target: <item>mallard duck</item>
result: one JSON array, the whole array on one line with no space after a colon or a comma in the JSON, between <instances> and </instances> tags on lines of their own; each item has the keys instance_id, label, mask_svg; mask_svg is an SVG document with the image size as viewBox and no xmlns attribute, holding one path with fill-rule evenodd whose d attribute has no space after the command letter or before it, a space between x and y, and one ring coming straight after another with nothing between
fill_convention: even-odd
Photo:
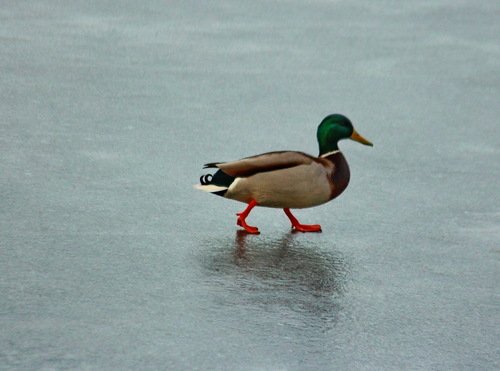
<instances>
[{"instance_id":1,"label":"mallard duck","mask_svg":"<svg viewBox=\"0 0 500 371\"><path fill-rule=\"evenodd\" d=\"M227 198L247 203L245 210L237 214L237 224L252 234L259 234L258 228L247 224L246 219L255 206L282 208L292 224L292 229L302 232L321 232L321 226L317 224L308 225L300 223L290 210L311 207L323 204L339 196L347 188L350 178L350 171L346 160L337 145L340 140L349 138L368 146L374 145L357 133L349 119L341 114L331 114L323 119L317 130L317 138L319 145L319 156L315 157L302 152L294 151L280 151L270 152L230 162L216 162L204 164L204 168L218 168L215 174L202 175L200 182L195 188Z\"/></svg>"}]
</instances>

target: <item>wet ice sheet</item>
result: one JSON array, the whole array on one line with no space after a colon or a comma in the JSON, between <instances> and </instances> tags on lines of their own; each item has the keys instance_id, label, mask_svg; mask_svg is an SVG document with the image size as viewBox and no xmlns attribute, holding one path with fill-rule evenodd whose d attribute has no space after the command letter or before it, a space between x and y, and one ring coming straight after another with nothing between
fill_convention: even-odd
<instances>
[{"instance_id":1,"label":"wet ice sheet","mask_svg":"<svg viewBox=\"0 0 500 371\"><path fill-rule=\"evenodd\" d=\"M215 2L205 6L196 2L104 3L43 1L34 3L4 2L0 12L1 159L0 364L7 369L71 368L126 369L162 368L233 369L368 369L447 368L489 369L498 367L497 301L499 200L496 185L499 179L498 81L498 5L494 1L475 4L448 2L412 2L396 6L389 2L267 2L263 3ZM233 214L243 206L191 190L204 162L234 159L270 150L293 149L316 153L315 128L324 115L334 112L346 113L361 133L375 143L373 150L351 142L340 145L351 165L352 179L347 192L331 204L296 213L305 223L322 223L322 235L289 234L286 219L280 210L255 209L249 219L264 232L260 237L238 234Z\"/></svg>"}]
</instances>

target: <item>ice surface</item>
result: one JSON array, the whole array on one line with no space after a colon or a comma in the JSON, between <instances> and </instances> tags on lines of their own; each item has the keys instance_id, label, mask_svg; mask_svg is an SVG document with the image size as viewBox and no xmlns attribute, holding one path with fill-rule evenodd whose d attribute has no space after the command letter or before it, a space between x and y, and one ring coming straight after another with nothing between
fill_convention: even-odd
<instances>
[{"instance_id":1,"label":"ice surface","mask_svg":"<svg viewBox=\"0 0 500 371\"><path fill-rule=\"evenodd\" d=\"M494 369L500 367L498 284L499 273L500 181L500 38L499 1L234 1L35 1L2 1L0 14L0 369L281 369L292 370L367 369ZM343 112L375 146L371 149L352 142L340 143L353 172L350 186L340 198L325 206L296 212L302 222L323 224L323 234L290 234L287 220L280 210L256 209L249 218L263 233L259 237L237 234L234 213L244 206L192 190L205 162L231 160L271 150L294 149L316 154L315 128L326 113Z\"/></svg>"}]
</instances>

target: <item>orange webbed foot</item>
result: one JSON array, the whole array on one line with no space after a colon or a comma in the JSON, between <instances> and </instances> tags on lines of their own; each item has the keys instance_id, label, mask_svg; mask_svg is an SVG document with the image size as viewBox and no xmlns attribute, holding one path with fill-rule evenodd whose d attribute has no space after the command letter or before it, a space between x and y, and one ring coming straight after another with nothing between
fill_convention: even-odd
<instances>
[{"instance_id":1,"label":"orange webbed foot","mask_svg":"<svg viewBox=\"0 0 500 371\"><path fill-rule=\"evenodd\" d=\"M322 232L321 226L318 224L306 225L308 224L301 224L295 217L291 212L289 208L284 208L286 209L283 209L285 213L289 219L292 225L292 229L295 231L306 233L307 232Z\"/></svg>"},{"instance_id":2,"label":"orange webbed foot","mask_svg":"<svg viewBox=\"0 0 500 371\"><path fill-rule=\"evenodd\" d=\"M237 220L237 225L238 225L245 229L245 231L251 234L260 234L260 233L257 227L251 226L246 223L245 219L241 218L241 216L239 216Z\"/></svg>"},{"instance_id":3,"label":"orange webbed foot","mask_svg":"<svg viewBox=\"0 0 500 371\"><path fill-rule=\"evenodd\" d=\"M238 216L237 221L237 225L238 225L245 229L248 233L253 234L258 234L260 233L257 227L251 226L246 223L246 219L248 216L250 212L257 204L256 200L252 200L244 211L236 214Z\"/></svg>"}]
</instances>

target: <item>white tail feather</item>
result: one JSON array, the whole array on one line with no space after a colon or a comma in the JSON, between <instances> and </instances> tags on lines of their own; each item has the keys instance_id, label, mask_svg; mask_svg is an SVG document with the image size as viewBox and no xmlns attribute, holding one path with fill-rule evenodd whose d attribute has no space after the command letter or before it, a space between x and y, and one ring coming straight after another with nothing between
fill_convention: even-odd
<instances>
[{"instance_id":1,"label":"white tail feather","mask_svg":"<svg viewBox=\"0 0 500 371\"><path fill-rule=\"evenodd\" d=\"M229 188L215 185L205 185L197 184L193 186L196 189L212 193L226 190Z\"/></svg>"}]
</instances>

